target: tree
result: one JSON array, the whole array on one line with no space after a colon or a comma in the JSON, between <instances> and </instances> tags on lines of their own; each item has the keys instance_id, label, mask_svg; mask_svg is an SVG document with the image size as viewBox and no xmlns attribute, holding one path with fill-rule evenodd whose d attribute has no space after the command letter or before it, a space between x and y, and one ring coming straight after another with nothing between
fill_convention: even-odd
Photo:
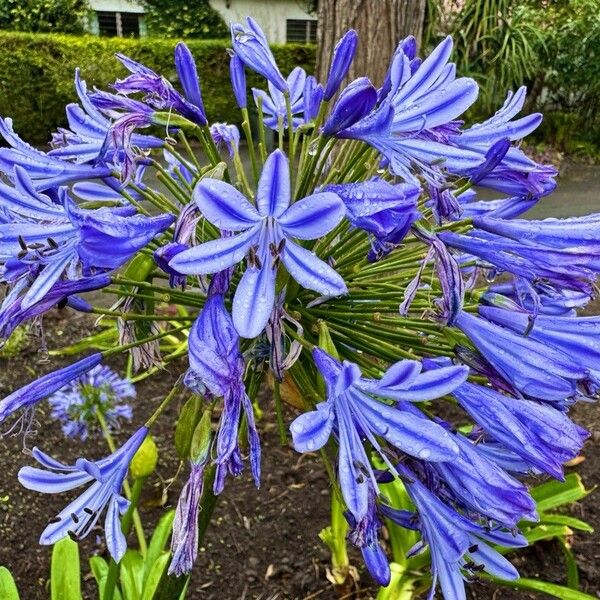
<instances>
[{"instance_id":1,"label":"tree","mask_svg":"<svg viewBox=\"0 0 600 600\"><path fill-rule=\"evenodd\" d=\"M21 31L37 33L64 33L79 34L84 32L84 25L86 16L89 10L87 0L0 0L0 29Z\"/></svg>"},{"instance_id":2,"label":"tree","mask_svg":"<svg viewBox=\"0 0 600 600\"><path fill-rule=\"evenodd\" d=\"M146 12L145 18L149 34L155 36L177 38L200 38L211 39L228 37L228 28L217 11L211 7L208 0L141 0Z\"/></svg>"},{"instance_id":3,"label":"tree","mask_svg":"<svg viewBox=\"0 0 600 600\"><path fill-rule=\"evenodd\" d=\"M427 0L318 0L318 37L317 72L322 81L326 80L329 63L333 48L345 31L352 27L358 32L360 41L356 56L350 74L351 78L367 74L376 86L382 83L392 54L399 40L409 35L414 35L419 43L422 35Z\"/></svg>"}]
</instances>

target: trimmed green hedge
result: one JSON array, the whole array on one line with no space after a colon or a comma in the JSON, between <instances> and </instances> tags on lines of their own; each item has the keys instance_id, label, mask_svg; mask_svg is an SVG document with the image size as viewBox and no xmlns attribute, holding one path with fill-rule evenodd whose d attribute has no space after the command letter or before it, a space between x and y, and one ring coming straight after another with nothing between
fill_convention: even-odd
<instances>
[{"instance_id":1,"label":"trimmed green hedge","mask_svg":"<svg viewBox=\"0 0 600 600\"><path fill-rule=\"evenodd\" d=\"M176 76L173 60L173 51L177 40L169 40L146 38L139 40L85 36L0 32L0 116L13 118L16 131L30 143L43 144L49 141L51 131L65 124L64 106L76 99L73 82L75 68L79 67L89 90L94 86L106 89L108 84L125 75L126 71L114 57L115 52L122 52L154 69L174 81ZM229 82L229 61L226 51L228 40L190 40L188 44L196 59L200 76L203 96L209 120L235 122L239 121L239 111L235 105ZM302 66L310 72L314 70L315 53L314 46L290 44L272 47L281 71L286 74L295 66ZM250 85L265 85L257 78L249 81Z\"/></svg>"}]
</instances>

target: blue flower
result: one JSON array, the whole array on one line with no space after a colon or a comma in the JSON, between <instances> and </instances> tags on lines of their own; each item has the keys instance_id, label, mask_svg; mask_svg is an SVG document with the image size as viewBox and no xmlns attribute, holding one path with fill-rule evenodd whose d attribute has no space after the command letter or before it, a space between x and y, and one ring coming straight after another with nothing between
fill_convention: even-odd
<instances>
[{"instance_id":1,"label":"blue flower","mask_svg":"<svg viewBox=\"0 0 600 600\"><path fill-rule=\"evenodd\" d=\"M211 136L217 147L218 148L226 148L231 158L238 152L239 146L240 136L238 128L234 125L230 125L225 123L215 123L210 126Z\"/></svg>"},{"instance_id":2,"label":"blue flower","mask_svg":"<svg viewBox=\"0 0 600 600\"><path fill-rule=\"evenodd\" d=\"M113 159L116 164L121 162L118 156L113 157L105 152L105 143L107 135L113 124L111 120L105 116L93 105L88 96L86 83L80 79L80 71L76 68L75 79L75 88L81 104L74 103L67 105L66 110L69 129L60 128L57 132L53 134L52 143L53 149L47 154L50 156L79 163L90 163L94 164L99 162L112 163ZM153 136L134 134L130 142L137 147L144 149L156 148L164 145L164 141Z\"/></svg>"},{"instance_id":3,"label":"blue flower","mask_svg":"<svg viewBox=\"0 0 600 600\"><path fill-rule=\"evenodd\" d=\"M107 367L98 365L54 393L48 400L52 409L51 416L61 422L63 433L69 437L78 437L82 440L88 439L90 427L97 425L97 414L102 415L109 429L113 431L120 429L120 419L131 421L132 416L132 408L124 400L135 398L136 394L135 388L129 380L123 379L116 373Z\"/></svg>"},{"instance_id":4,"label":"blue flower","mask_svg":"<svg viewBox=\"0 0 600 600\"><path fill-rule=\"evenodd\" d=\"M246 66L262 76L266 79L281 92L287 92L287 85L276 64L275 59L269 47L268 42L264 33L256 21L250 17L246 18L246 28L241 24L235 23L231 24L231 35L233 50Z\"/></svg>"},{"instance_id":5,"label":"blue flower","mask_svg":"<svg viewBox=\"0 0 600 600\"><path fill-rule=\"evenodd\" d=\"M75 294L91 291L108 286L111 282L111 277L102 274L97 276L79 279L75 281L57 281L45 294L39 301L25 308L22 304L24 296L19 295L21 291L19 286L15 286L6 296L0 308L0 339L7 339L20 323L41 315L55 307L68 306L85 313L89 310Z\"/></svg>"},{"instance_id":6,"label":"blue flower","mask_svg":"<svg viewBox=\"0 0 600 600\"><path fill-rule=\"evenodd\" d=\"M422 189L411 184L399 184L393 185L382 179L375 178L364 182L333 185L326 186L323 190L333 192L341 198L346 207L346 214L351 223L356 227L364 230L373 235L372 248L368 259L380 258L401 243L413 223L422 216L417 209L417 201Z\"/></svg>"},{"instance_id":7,"label":"blue flower","mask_svg":"<svg viewBox=\"0 0 600 600\"><path fill-rule=\"evenodd\" d=\"M32 455L43 468L23 467L18 474L19 482L28 489L42 493L53 494L64 492L92 483L87 489L60 512L47 526L40 538L40 544L46 545L53 544L68 535L77 541L86 537L94 527L106 506L105 531L107 547L113 559L118 563L125 553L127 548L126 540L121 528L120 515L124 514L129 506L129 501L121 495L121 489L132 458L143 442L148 432L147 427L142 427L120 448L106 458L93 462L82 458L77 460L74 466L66 465L47 455L37 448L33 448Z\"/></svg>"},{"instance_id":8,"label":"blue flower","mask_svg":"<svg viewBox=\"0 0 600 600\"><path fill-rule=\"evenodd\" d=\"M230 77L235 98L239 108L243 109L247 107L247 93L245 69L244 64L238 55L232 53L230 60Z\"/></svg>"},{"instance_id":9,"label":"blue flower","mask_svg":"<svg viewBox=\"0 0 600 600\"><path fill-rule=\"evenodd\" d=\"M19 410L31 407L95 367L101 363L103 357L101 353L95 353L72 364L47 374L37 379L12 393L0 401L0 423Z\"/></svg>"},{"instance_id":10,"label":"blue flower","mask_svg":"<svg viewBox=\"0 0 600 600\"><path fill-rule=\"evenodd\" d=\"M58 188L56 202L46 195L36 191L30 178L24 169L17 167L14 174L15 188L0 183L0 205L4 210L7 218L0 226L0 263L4 264L2 279L21 291L29 287L21 300L20 310L27 309L40 302L48 292L64 275L70 280L108 271L121 266L158 234L168 228L175 218L171 215L148 217L138 215L133 207L102 208L94 210L79 209L69 196L66 188Z\"/></svg>"},{"instance_id":11,"label":"blue flower","mask_svg":"<svg viewBox=\"0 0 600 600\"><path fill-rule=\"evenodd\" d=\"M331 100L339 88L342 82L347 75L355 54L358 41L358 37L357 32L351 29L346 32L338 42L334 49L327 79L325 86L323 97L325 101Z\"/></svg>"},{"instance_id":12,"label":"blue flower","mask_svg":"<svg viewBox=\"0 0 600 600\"><path fill-rule=\"evenodd\" d=\"M252 404L245 391L243 380L245 364L239 349L239 338L230 315L225 308L222 293L210 294L210 293L206 303L191 329L188 344L189 359L190 365L185 377L185 384L195 392L223 398L223 409L217 437L215 462L217 466L214 488L216 494L222 492L227 472L237 477L243 469L240 449L238 445L238 432L242 418L242 410L245 414L252 472L256 486L260 485L260 444L254 420Z\"/></svg>"},{"instance_id":13,"label":"blue flower","mask_svg":"<svg viewBox=\"0 0 600 600\"><path fill-rule=\"evenodd\" d=\"M309 123L317 117L323 97L323 88L321 84L319 84L314 76L307 76L305 82L303 94L303 100L304 122Z\"/></svg>"},{"instance_id":14,"label":"blue flower","mask_svg":"<svg viewBox=\"0 0 600 600\"><path fill-rule=\"evenodd\" d=\"M256 195L257 208L232 185L210 178L201 179L194 191L194 199L206 219L225 232L242 231L238 234L209 241L179 254L168 264L182 274L211 274L233 266L248 255L248 265L235 293L232 313L235 326L241 336L251 338L258 336L264 328L273 309L275 300L275 281L279 263L283 262L290 275L303 286L330 297L346 293L346 286L337 272L315 255L295 242L294 238L304 240L317 238L327 233L340 222L344 214L344 204L335 194L324 192L315 194L296 202L290 206L291 195L288 160L281 151L277 150L268 157L263 168Z\"/></svg>"},{"instance_id":15,"label":"blue flower","mask_svg":"<svg viewBox=\"0 0 600 600\"><path fill-rule=\"evenodd\" d=\"M547 473L558 479L563 479L562 465L576 456L589 434L570 420L565 413L546 404L506 395L487 387L465 382L451 393L461 406L491 439L501 444L536 470Z\"/></svg>"},{"instance_id":16,"label":"blue flower","mask_svg":"<svg viewBox=\"0 0 600 600\"><path fill-rule=\"evenodd\" d=\"M370 81L364 76L353 81L341 92L328 117L323 127L323 134L327 136L337 135L341 132L354 125L370 113L374 107L377 101L377 91Z\"/></svg>"},{"instance_id":17,"label":"blue flower","mask_svg":"<svg viewBox=\"0 0 600 600\"><path fill-rule=\"evenodd\" d=\"M407 491L417 510L416 514L382 505L381 510L384 515L401 526L419 530L422 535L422 542L414 551L428 543L430 549L433 580L432 590L429 597L433 598L438 579L444 597L453 600L466 600L463 570L472 573L484 571L503 579L518 579L518 573L511 563L495 550L490 544L496 544L507 547L523 547L527 545L526 539L521 535L508 532L498 528L494 529L473 522L443 502L422 483L412 471L402 465L398 465Z\"/></svg>"},{"instance_id":18,"label":"blue flower","mask_svg":"<svg viewBox=\"0 0 600 600\"><path fill-rule=\"evenodd\" d=\"M269 80L268 84L269 90L269 94L260 89L252 88L254 99L257 105L262 101L262 110L265 116L264 121L265 125L275 130L278 129L280 120L286 130L289 127L286 102L284 94L274 85ZM298 115L304 111L304 104L303 95L305 87L306 77L305 71L299 67L295 67L286 80L290 102L292 118L292 129L296 128L303 123L303 119Z\"/></svg>"},{"instance_id":19,"label":"blue flower","mask_svg":"<svg viewBox=\"0 0 600 600\"><path fill-rule=\"evenodd\" d=\"M317 347L313 352L313 358L327 386L327 401L317 405L316 410L300 415L290 426L295 449L300 452L312 452L323 447L334 431L339 444L338 476L343 498L356 523L360 523L369 513L369 497L379 489L363 440L367 440L393 473L398 474L377 439L382 437L392 446L409 455L427 461L448 461L457 458L459 449L449 433L439 425L405 410L398 409L372 397L377 396L394 400L425 401L445 395L466 379L468 371L465 367L449 367L442 373L429 372L421 374L421 364L415 361L401 361L391 366L380 380L364 379L358 365L345 361L341 363Z\"/></svg>"},{"instance_id":20,"label":"blue flower","mask_svg":"<svg viewBox=\"0 0 600 600\"><path fill-rule=\"evenodd\" d=\"M44 190L75 181L108 177L112 175L112 167L101 165L97 166L70 162L55 157L34 148L22 140L12 129L12 119L0 119L0 134L9 145L9 148L0 148L0 170L12 181L18 166L25 169L31 179L36 190Z\"/></svg>"},{"instance_id":21,"label":"blue flower","mask_svg":"<svg viewBox=\"0 0 600 600\"><path fill-rule=\"evenodd\" d=\"M512 386L526 396L551 402L562 403L577 395L577 382L586 380L590 374L574 358L555 348L533 339L516 334L512 331L466 312L460 312L454 324L463 331L492 367Z\"/></svg>"},{"instance_id":22,"label":"blue flower","mask_svg":"<svg viewBox=\"0 0 600 600\"><path fill-rule=\"evenodd\" d=\"M362 119L337 133L337 137L362 140L379 150L388 161L390 170L408 182L419 184L415 171L430 183L439 184L444 182L443 169L451 173L459 173L476 168L485 161L485 157L475 151L458 147L453 140L459 130L460 122L455 120L477 99L478 86L472 79L464 78L455 79L455 68L448 61L452 48L452 39L448 37L438 45L421 64L410 59L412 44L398 47L384 85L385 95L379 94L379 105Z\"/></svg>"},{"instance_id":23,"label":"blue flower","mask_svg":"<svg viewBox=\"0 0 600 600\"><path fill-rule=\"evenodd\" d=\"M199 81L194 61L190 51L184 43L180 41L175 48L175 65L185 96L180 94L167 79L144 65L135 61L128 57L119 53L115 56L132 73L124 79L116 81L113 87L121 94L144 93L143 101L153 108L159 110L172 110L202 127L207 124L207 120L201 95ZM99 98L95 94L93 98Z\"/></svg>"}]
</instances>

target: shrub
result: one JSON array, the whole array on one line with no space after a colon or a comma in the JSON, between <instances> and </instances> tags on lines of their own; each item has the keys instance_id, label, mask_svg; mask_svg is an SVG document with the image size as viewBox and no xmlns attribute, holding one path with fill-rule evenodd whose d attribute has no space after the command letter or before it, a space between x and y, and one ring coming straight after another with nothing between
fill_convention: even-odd
<instances>
[{"instance_id":1,"label":"shrub","mask_svg":"<svg viewBox=\"0 0 600 600\"><path fill-rule=\"evenodd\" d=\"M103 87L125 74L125 69L114 57L115 52L122 52L175 80L175 70L173 62L173 51L177 40L145 38L141 40L87 36L46 35L9 32L0 32L0 46L3 51L0 56L0 116L13 118L16 130L33 143L46 143L49 139L49 132L65 122L64 105L76 99L73 83L74 69L79 66L89 88L94 86ZM202 89L207 112L212 121L236 122L239 118L239 112L231 99L229 76L229 62L226 52L229 40L191 40L188 44L195 57L202 80ZM283 73L289 72L296 64L310 71L314 68L315 53L313 46L289 44L272 48ZM249 77L249 85L258 85L260 80Z\"/></svg>"},{"instance_id":2,"label":"shrub","mask_svg":"<svg viewBox=\"0 0 600 600\"><path fill-rule=\"evenodd\" d=\"M66 33L82 33L84 29L84 21L89 9L87 0L0 0L0 29L41 33L45 32Z\"/></svg>"}]
</instances>

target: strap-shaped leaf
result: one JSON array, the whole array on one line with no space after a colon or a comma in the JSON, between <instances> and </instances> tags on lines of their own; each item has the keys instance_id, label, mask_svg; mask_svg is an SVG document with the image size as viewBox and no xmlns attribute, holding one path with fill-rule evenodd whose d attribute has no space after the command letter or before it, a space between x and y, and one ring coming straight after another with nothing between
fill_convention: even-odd
<instances>
[{"instance_id":1,"label":"strap-shaped leaf","mask_svg":"<svg viewBox=\"0 0 600 600\"><path fill-rule=\"evenodd\" d=\"M147 580L156 560L158 559L165 547L170 534L173 521L175 514L175 510L171 510L162 515L152 535L148 548L145 560L144 571L144 582L145 580L144 595L148 584Z\"/></svg>"},{"instance_id":2,"label":"strap-shaped leaf","mask_svg":"<svg viewBox=\"0 0 600 600\"><path fill-rule=\"evenodd\" d=\"M51 561L51 600L81 600L81 590L80 567L79 551L77 543L72 540L67 536L56 543L53 549Z\"/></svg>"},{"instance_id":3,"label":"strap-shaped leaf","mask_svg":"<svg viewBox=\"0 0 600 600\"><path fill-rule=\"evenodd\" d=\"M4 600L20 600L17 588L13 578L10 572L7 568L2 566L0 569L0 597Z\"/></svg>"}]
</instances>

